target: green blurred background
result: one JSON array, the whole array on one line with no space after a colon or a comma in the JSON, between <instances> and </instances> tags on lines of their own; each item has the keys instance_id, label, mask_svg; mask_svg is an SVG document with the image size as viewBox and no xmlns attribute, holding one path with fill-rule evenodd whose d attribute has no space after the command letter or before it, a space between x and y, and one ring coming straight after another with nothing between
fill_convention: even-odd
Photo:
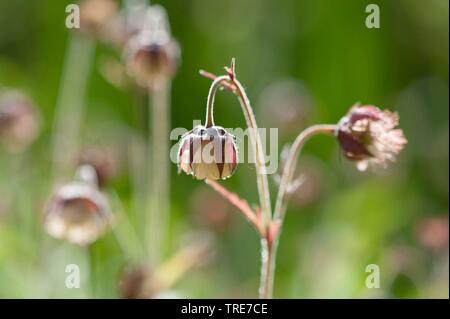
<instances>
[{"instance_id":1,"label":"green blurred background","mask_svg":"<svg viewBox=\"0 0 450 319\"><path fill-rule=\"evenodd\" d=\"M275 297L298 298L449 298L448 213L448 157L449 153L448 102L448 57L449 5L447 0L418 1L246 0L155 1L167 9L173 35L180 44L183 59L172 84L172 127L192 128L192 119L203 119L206 97L210 81L198 75L199 68L220 74L233 56L237 58L237 73L253 104L260 127L279 127L280 146L289 143L307 125L317 123L336 123L355 102L372 104L400 112L400 124L410 142L395 164L383 174L361 173L341 156L334 140L328 137L315 137L304 149L299 168L308 179L291 201L281 239L276 274ZM53 187L50 180L52 123L70 31L65 28L65 7L71 0L0 0L0 86L19 88L32 97L40 111L43 125L39 138L22 154L10 154L0 149L0 298L118 297L118 278L126 258L114 233L108 233L89 249L81 248L50 238L43 230L40 221L43 206ZM171 164L171 217L170 240L162 244L168 257L184 243L187 235L208 231L214 239L213 257L200 268L193 269L172 288L171 294L181 297L256 297L259 277L259 241L255 232L237 212L202 183L176 173L176 165ZM146 122L138 115L145 107L145 97L136 98L135 92L114 87L102 74L102 62L110 57L120 58L120 54L106 44L98 43L84 107L83 142L108 144L120 148L126 145L128 132L145 137ZM138 234L140 212L132 208L133 189L128 168L124 163L105 191L117 199L113 209L124 211ZM230 93L220 93L217 99L216 122L225 127L244 127L245 123L236 100ZM258 202L253 168L245 163L225 185L252 203ZM80 264L83 283L80 289L65 289L65 264ZM381 271L381 288L369 290L365 285L367 264L378 264ZM381 29L367 29L365 8L371 2L380 6Z\"/></svg>"}]
</instances>

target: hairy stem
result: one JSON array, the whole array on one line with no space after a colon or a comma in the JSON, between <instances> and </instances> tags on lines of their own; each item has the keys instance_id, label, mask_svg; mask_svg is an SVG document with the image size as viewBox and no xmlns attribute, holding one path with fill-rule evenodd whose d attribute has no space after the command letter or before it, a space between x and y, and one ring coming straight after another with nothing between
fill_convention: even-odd
<instances>
[{"instance_id":1,"label":"hairy stem","mask_svg":"<svg viewBox=\"0 0 450 319\"><path fill-rule=\"evenodd\" d=\"M153 124L149 130L150 134L149 138L148 153L150 166L147 184L149 188L147 192L148 200L148 217L147 240L150 259L156 263L160 261L163 255L162 248L167 242L167 237L169 221L169 203L170 181L169 160L168 156L169 150L170 110L169 104L170 88L170 80L164 79L159 87L150 92L151 100L151 117L149 123Z\"/></svg>"},{"instance_id":2,"label":"hairy stem","mask_svg":"<svg viewBox=\"0 0 450 319\"><path fill-rule=\"evenodd\" d=\"M215 94L216 96L217 91L222 85L222 83L228 81L230 77L226 76L220 76L222 77L217 77L213 82L210 87L207 99L207 107L206 112L205 127L210 127L215 125L214 122L214 118L213 114L214 108Z\"/></svg>"},{"instance_id":3,"label":"hairy stem","mask_svg":"<svg viewBox=\"0 0 450 319\"><path fill-rule=\"evenodd\" d=\"M334 134L336 126L334 125L328 125L315 125L306 129L298 135L291 147L283 170L275 208L273 222L277 227L276 232L272 235L269 230L267 249L267 261L264 265L267 269L264 270L265 278L266 291L267 295L266 298L270 298L273 290L278 244L282 226L284 219L289 185L292 181L295 170L297 160L300 152L304 144L311 136L319 134Z\"/></svg>"},{"instance_id":4,"label":"hairy stem","mask_svg":"<svg viewBox=\"0 0 450 319\"><path fill-rule=\"evenodd\" d=\"M248 127L250 128L250 135L255 155L255 164L257 175L257 183L260 200L260 205L262 213L263 226L268 227L272 217L271 210L271 202L265 163L263 149L260 135L258 131L258 128L254 114L248 98L240 82L235 79L232 82L237 86L236 92L245 115Z\"/></svg>"},{"instance_id":5,"label":"hairy stem","mask_svg":"<svg viewBox=\"0 0 450 319\"><path fill-rule=\"evenodd\" d=\"M258 128L252 107L244 89L240 82L235 78L234 63L233 59L231 68L226 70L229 74L215 78L210 88L207 101L206 128L214 125L213 111L215 95L219 87L223 86L233 91L238 98L248 127L250 131L250 140L254 154L254 158L256 171L257 185L262 216L262 227L265 231L259 233L264 234L270 225L272 219L270 195L261 138L259 133ZM259 292L260 298L271 298L272 294L272 286L270 278L273 261L272 250L271 248L272 244L262 234L261 245L261 276Z\"/></svg>"},{"instance_id":6,"label":"hairy stem","mask_svg":"<svg viewBox=\"0 0 450 319\"><path fill-rule=\"evenodd\" d=\"M259 297L262 299L271 299L273 291L273 278L272 280L273 272L270 270L274 268L274 261L273 246L271 241L266 238L261 238L261 274L259 292Z\"/></svg>"},{"instance_id":7,"label":"hairy stem","mask_svg":"<svg viewBox=\"0 0 450 319\"><path fill-rule=\"evenodd\" d=\"M68 48L65 56L63 72L61 78L61 84L55 109L54 120L52 148L53 164L53 179L62 180L69 177L75 165L75 160L76 154L79 150L79 139L83 107L85 102L85 93L95 51L95 44L93 40L75 34L70 36Z\"/></svg>"},{"instance_id":8,"label":"hairy stem","mask_svg":"<svg viewBox=\"0 0 450 319\"><path fill-rule=\"evenodd\" d=\"M319 134L334 134L335 129L337 125L320 124L322 125L314 125L306 129L299 134L292 145L289 151L283 171L280 182L274 213L274 220L278 221L283 219L285 212L286 208L287 196L287 191L289 186L292 181L296 166L297 159L302 148L305 143L311 136Z\"/></svg>"},{"instance_id":9,"label":"hairy stem","mask_svg":"<svg viewBox=\"0 0 450 319\"><path fill-rule=\"evenodd\" d=\"M245 200L241 199L238 195L229 191L224 187L220 184L215 181L211 180L205 180L205 182L213 188L217 192L230 202L234 206L239 209L239 210L258 232L261 236L265 236L265 229L262 225L257 215L253 211Z\"/></svg>"}]
</instances>

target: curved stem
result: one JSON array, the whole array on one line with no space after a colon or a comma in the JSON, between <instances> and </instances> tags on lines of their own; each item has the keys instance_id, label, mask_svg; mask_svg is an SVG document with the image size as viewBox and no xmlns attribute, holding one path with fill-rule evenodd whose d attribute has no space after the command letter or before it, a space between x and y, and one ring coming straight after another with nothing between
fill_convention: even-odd
<instances>
[{"instance_id":1,"label":"curved stem","mask_svg":"<svg viewBox=\"0 0 450 319\"><path fill-rule=\"evenodd\" d=\"M265 230L269 229L272 219L270 194L264 158L262 143L255 117L250 102L242 85L234 76L234 61L232 61L232 67L230 70L232 76L226 75L215 78L210 88L207 101L206 121L205 126L209 127L214 125L213 113L214 99L216 93L219 87L223 86L232 90L238 98L248 127L250 131L249 135L254 155L258 191L261 211L262 211L262 228ZM272 250L272 242L265 236L261 236L261 277L259 291L260 298L271 298L273 282L272 278L273 274L274 256Z\"/></svg>"},{"instance_id":2,"label":"curved stem","mask_svg":"<svg viewBox=\"0 0 450 319\"><path fill-rule=\"evenodd\" d=\"M209 91L207 99L207 105L206 114L205 127L209 127L214 126L214 120L213 111L214 105L215 95L217 91L223 84L224 83L230 80L230 78L229 77L224 75L216 78L215 79L211 85Z\"/></svg>"},{"instance_id":3,"label":"curved stem","mask_svg":"<svg viewBox=\"0 0 450 319\"><path fill-rule=\"evenodd\" d=\"M236 78L232 81L236 86L236 94L237 94L248 125L250 129L250 135L255 155L255 164L257 176L257 182L260 201L260 205L262 212L263 225L266 227L268 226L272 217L271 210L271 203L267 175L262 144L255 117L248 98L240 82Z\"/></svg>"},{"instance_id":4,"label":"curved stem","mask_svg":"<svg viewBox=\"0 0 450 319\"><path fill-rule=\"evenodd\" d=\"M282 220L284 216L286 207L286 200L287 190L292 180L295 170L297 160L300 152L307 139L312 136L318 134L334 134L335 128L336 130L336 125L320 124L322 125L314 125L306 129L299 134L292 145L286 160L281 179L274 212L274 220Z\"/></svg>"},{"instance_id":5,"label":"curved stem","mask_svg":"<svg viewBox=\"0 0 450 319\"><path fill-rule=\"evenodd\" d=\"M334 134L337 125L325 125L315 125L306 129L298 135L291 147L283 170L279 189L275 206L273 222L278 228L273 237L268 242L266 269L263 273L266 276L264 280L266 287L267 298L270 298L272 293L274 282L277 249L285 214L287 198L287 191L294 175L296 164L300 151L307 140L312 136L318 134Z\"/></svg>"},{"instance_id":6,"label":"curved stem","mask_svg":"<svg viewBox=\"0 0 450 319\"><path fill-rule=\"evenodd\" d=\"M214 98L217 91L221 86L229 86L229 82L233 84L234 92L237 96L241 106L247 125L250 130L250 139L254 153L255 159L255 165L256 169L258 190L264 228L269 225L271 218L271 206L269 190L263 151L261 139L254 114L248 98L242 85L236 78L231 78L227 75L216 77L211 86L209 92L207 101L206 122L205 126L208 127L214 125L213 114L214 102Z\"/></svg>"}]
</instances>

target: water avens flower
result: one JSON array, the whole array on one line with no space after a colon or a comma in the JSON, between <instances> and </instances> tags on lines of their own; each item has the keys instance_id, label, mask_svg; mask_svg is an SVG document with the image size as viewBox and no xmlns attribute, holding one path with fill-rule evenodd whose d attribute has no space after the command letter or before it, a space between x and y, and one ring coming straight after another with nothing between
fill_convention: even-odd
<instances>
[{"instance_id":1,"label":"water avens flower","mask_svg":"<svg viewBox=\"0 0 450 319\"><path fill-rule=\"evenodd\" d=\"M362 171L366 170L369 166L386 168L389 162L394 162L397 156L407 142L403 132L401 129L396 128L399 123L399 118L398 114L387 110L383 110L371 105L355 105L349 111L340 121L337 126L335 133L346 158L355 162L358 169Z\"/></svg>"},{"instance_id":2,"label":"water avens flower","mask_svg":"<svg viewBox=\"0 0 450 319\"><path fill-rule=\"evenodd\" d=\"M146 88L153 88L159 84L162 79L173 76L177 68L179 59L180 51L178 44L171 36L167 16L165 11L161 6L155 5L147 8L141 29L133 36L129 39L125 49L125 56L126 70L129 76L135 79L138 84Z\"/></svg>"},{"instance_id":3,"label":"water avens flower","mask_svg":"<svg viewBox=\"0 0 450 319\"><path fill-rule=\"evenodd\" d=\"M81 245L86 245L92 243L104 233L109 227L111 223L112 217L108 201L104 194L98 190L96 179L95 170L91 166L85 165L80 167L77 171L75 180L58 188L51 197L44 217L44 226L47 232L53 237L66 240L71 243Z\"/></svg>"},{"instance_id":4,"label":"water avens flower","mask_svg":"<svg viewBox=\"0 0 450 319\"><path fill-rule=\"evenodd\" d=\"M4 146L9 152L18 152L23 150L35 140L39 132L40 126L40 119L36 108L29 98L18 91L10 90L6 90L0 93L0 145Z\"/></svg>"},{"instance_id":5,"label":"water avens flower","mask_svg":"<svg viewBox=\"0 0 450 319\"><path fill-rule=\"evenodd\" d=\"M197 153L204 155L205 152L196 149L195 143L203 147L208 142L208 138L203 138L209 128L215 128L213 114L214 96L219 88L225 88L234 93L239 101L248 127L253 134L250 135L255 156L255 165L260 206L252 209L246 200L242 199L235 193L229 191L219 183L207 177L205 182L237 208L257 231L261 238L261 277L258 295L262 298L271 298L273 293L277 248L286 213L287 204L288 200L296 189L303 186L304 178L296 179L296 165L303 146L313 135L322 135L336 136L346 157L351 160L356 161L359 169L363 170L370 164L386 166L388 161L394 161L396 156L403 148L407 141L402 130L396 128L399 120L398 115L387 110L383 111L374 106L354 106L338 124L318 124L310 126L299 133L285 154L280 175L277 179L279 188L276 198L275 206L272 211L270 191L268 184L261 137L258 133L256 119L248 97L242 85L236 77L234 58L230 67L225 67L226 75L216 76L210 72L202 71L200 73L213 81L210 88L207 101L207 113L205 126L199 126L182 137L179 155L179 169L202 179L208 174L218 177L213 165L198 164L203 170L193 166Z\"/></svg>"},{"instance_id":6,"label":"water avens flower","mask_svg":"<svg viewBox=\"0 0 450 319\"><path fill-rule=\"evenodd\" d=\"M212 180L225 179L231 176L234 172L237 166L237 149L234 140L234 136L228 132L223 128L219 126L213 126L207 127L199 125L188 132L184 134L180 142L180 146L178 154L178 168L179 172L183 171L187 174L191 174L197 179L201 180L208 179Z\"/></svg>"}]
</instances>

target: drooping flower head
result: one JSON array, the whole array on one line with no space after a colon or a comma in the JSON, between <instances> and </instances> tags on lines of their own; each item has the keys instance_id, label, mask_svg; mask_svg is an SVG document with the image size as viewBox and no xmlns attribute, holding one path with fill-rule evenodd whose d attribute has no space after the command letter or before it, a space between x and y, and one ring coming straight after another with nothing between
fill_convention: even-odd
<instances>
[{"instance_id":1,"label":"drooping flower head","mask_svg":"<svg viewBox=\"0 0 450 319\"><path fill-rule=\"evenodd\" d=\"M399 118L398 114L387 110L383 110L371 105L355 105L349 111L339 122L335 133L345 156L350 160L355 161L358 169L362 171L366 170L370 166L386 168L389 162L394 162L396 157L403 148L407 141L402 130L397 128L399 122Z\"/></svg>"},{"instance_id":2,"label":"drooping flower head","mask_svg":"<svg viewBox=\"0 0 450 319\"><path fill-rule=\"evenodd\" d=\"M140 86L154 88L162 78L173 76L177 68L179 59L180 51L177 42L173 39L171 35L166 12L161 6L157 5L146 7L146 11L140 29L136 31L135 35L130 38L125 49L125 56L126 68L128 75L135 79Z\"/></svg>"},{"instance_id":3,"label":"drooping flower head","mask_svg":"<svg viewBox=\"0 0 450 319\"><path fill-rule=\"evenodd\" d=\"M92 243L104 233L110 227L112 216L107 199L103 193L98 190L96 183L95 169L86 165L78 168L76 180L60 187L52 194L44 218L44 226L47 232L52 236L59 239L63 239L74 244L85 245Z\"/></svg>"},{"instance_id":4,"label":"drooping flower head","mask_svg":"<svg viewBox=\"0 0 450 319\"><path fill-rule=\"evenodd\" d=\"M237 166L237 149L234 140L234 136L221 127L217 126L206 127L202 125L198 125L188 132L184 134L180 142L180 146L178 154L178 166L179 172L183 171L187 174L191 174L196 178L200 180L207 179L215 180L228 178L233 174Z\"/></svg>"}]
</instances>

